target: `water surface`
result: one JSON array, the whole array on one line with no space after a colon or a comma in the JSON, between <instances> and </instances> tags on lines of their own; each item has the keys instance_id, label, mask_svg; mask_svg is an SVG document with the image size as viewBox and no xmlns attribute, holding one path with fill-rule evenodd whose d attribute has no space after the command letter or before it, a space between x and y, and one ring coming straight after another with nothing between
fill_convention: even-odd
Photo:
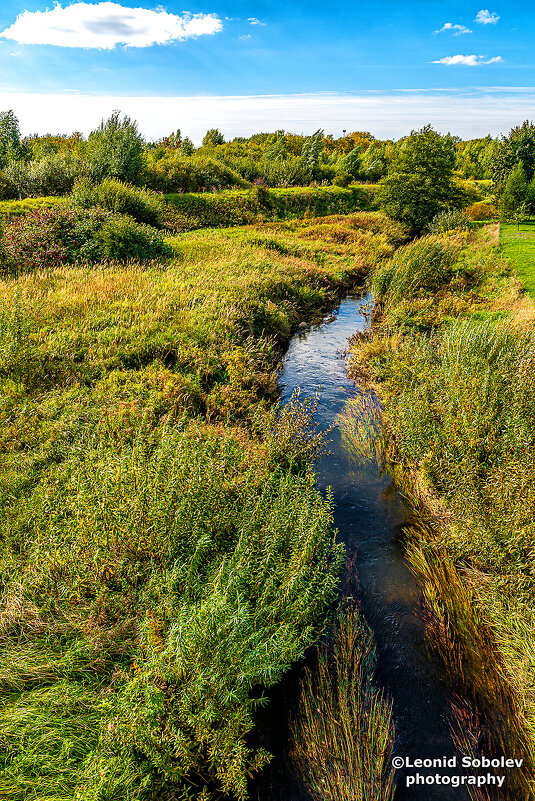
<instances>
[{"instance_id":1,"label":"water surface","mask_svg":"<svg viewBox=\"0 0 535 801\"><path fill-rule=\"evenodd\" d=\"M422 758L452 756L455 752L447 725L448 699L441 677L425 643L425 629L418 612L418 586L405 561L402 533L403 526L410 522L411 512L390 479L382 474L375 460L353 457L345 447L339 428L334 428L328 454L317 465L318 485L321 491L332 488L334 504L334 519L339 539L346 545L346 563L342 581L342 593L360 598L364 616L376 638L378 658L377 683L392 696L396 729L395 754ZM322 430L331 426L357 391L355 383L347 377L345 355L351 335L368 327L361 299L348 297L341 305L336 318L294 336L284 359L282 377L284 403L298 387L304 397L319 395L317 418ZM277 756L256 785L257 801L308 801L308 792L293 777L286 759L288 711L295 701L300 670L296 667L275 692L271 704L263 713L259 728L264 731L263 744ZM400 773L394 801L467 801L465 789L435 786L405 788L404 776Z\"/></svg>"}]
</instances>

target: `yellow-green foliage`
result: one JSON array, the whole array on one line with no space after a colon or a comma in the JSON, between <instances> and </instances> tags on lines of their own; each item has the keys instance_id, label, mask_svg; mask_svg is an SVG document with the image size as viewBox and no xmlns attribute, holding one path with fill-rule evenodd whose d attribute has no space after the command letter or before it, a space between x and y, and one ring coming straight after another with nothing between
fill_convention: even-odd
<instances>
[{"instance_id":1,"label":"yellow-green foliage","mask_svg":"<svg viewBox=\"0 0 535 801\"><path fill-rule=\"evenodd\" d=\"M359 186L345 188L329 186L327 187L292 187L285 189L267 189L255 187L247 191L241 190L230 190L217 193L197 193L171 194L163 195L167 206L164 215L168 226L178 231L191 230L204 227L224 227L307 215L311 217L342 213L347 214L359 209L369 208L371 195Z\"/></svg>"},{"instance_id":2,"label":"yellow-green foliage","mask_svg":"<svg viewBox=\"0 0 535 801\"><path fill-rule=\"evenodd\" d=\"M46 197L28 198L21 200L14 200L0 201L0 215L5 218L15 217L23 214L31 210L41 210L56 207L66 202L64 198L53 196L55 197Z\"/></svg>"},{"instance_id":3,"label":"yellow-green foliage","mask_svg":"<svg viewBox=\"0 0 535 801\"><path fill-rule=\"evenodd\" d=\"M394 775L391 760L394 737L391 703L373 685L375 665L375 653L372 634L361 622L358 608L343 612L331 633L328 642L318 647L315 666L307 671L302 682L297 715L292 727L293 739L293 758L305 785L316 801L391 801L395 790Z\"/></svg>"},{"instance_id":4,"label":"yellow-green foliage","mask_svg":"<svg viewBox=\"0 0 535 801\"><path fill-rule=\"evenodd\" d=\"M274 684L317 635L336 583L340 554L333 542L329 501L318 496L309 464L321 443L311 428L311 409L295 401L278 419L268 400L276 397L277 343L286 342L296 322L331 305L338 287L358 280L375 261L391 255L398 228L381 235L381 217L361 215L345 222L351 236L362 226L365 246L361 259L357 240L345 245L321 241L321 231L343 230L343 220L309 220L284 233L265 228L197 233L172 240L175 256L172 262L65 268L23 275L0 282L0 411L1 439L0 505L2 597L0 613L0 766L0 796L7 801L61 801L207 799L223 792L243 799L247 776L265 762L268 755L251 749L247 739L264 687ZM305 237L311 225L317 227L318 242Z\"/></svg>"}]
</instances>

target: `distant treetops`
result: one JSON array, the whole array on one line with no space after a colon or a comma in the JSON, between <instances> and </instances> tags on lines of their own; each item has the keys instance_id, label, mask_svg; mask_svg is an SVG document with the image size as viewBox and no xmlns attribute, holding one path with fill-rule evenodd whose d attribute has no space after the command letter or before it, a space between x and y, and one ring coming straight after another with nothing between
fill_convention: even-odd
<instances>
[{"instance_id":1,"label":"distant treetops","mask_svg":"<svg viewBox=\"0 0 535 801\"><path fill-rule=\"evenodd\" d=\"M135 121L115 111L85 138L78 132L68 135L34 135L21 138L18 120L12 110L0 112L0 198L5 199L68 194L79 179L90 179L97 183L110 178L161 192L199 192L251 186L284 187L323 184L346 186L356 181L379 184L378 201L387 214L409 226L414 233L424 231L433 217L445 210L465 207L477 200L498 203L503 219L535 213L535 126L527 120L500 139L489 137L464 141L450 134L441 135L428 125L397 141L376 139L369 131L354 131L337 138L319 129L309 137L280 130L227 140L216 127L207 131L199 148L178 129L157 141L147 142L142 136ZM461 181L467 180L485 182L486 194L472 184L468 194Z\"/></svg>"}]
</instances>

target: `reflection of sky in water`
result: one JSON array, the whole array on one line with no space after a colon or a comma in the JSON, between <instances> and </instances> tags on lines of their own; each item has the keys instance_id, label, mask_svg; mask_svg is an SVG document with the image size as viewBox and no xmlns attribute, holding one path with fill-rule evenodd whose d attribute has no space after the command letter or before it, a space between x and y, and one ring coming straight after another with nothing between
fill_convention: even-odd
<instances>
[{"instance_id":1,"label":"reflection of sky in water","mask_svg":"<svg viewBox=\"0 0 535 801\"><path fill-rule=\"evenodd\" d=\"M396 750L398 754L425 757L451 755L453 749L445 717L447 706L443 691L426 654L423 625L416 613L418 588L404 558L399 539L401 527L410 518L407 509L387 476L382 476L374 459L349 455L339 430L334 430L329 446L330 454L322 458L317 466L319 488L324 490L329 486L333 488L335 506L334 517L339 539L347 545L346 572L341 589L346 595L361 592L364 615L376 635L379 657L378 679L393 695L397 727ZM341 354L348 348L348 338L357 331L366 330L367 324L359 300L347 299L342 304L335 320L312 328L310 332L294 336L285 358L282 376L283 400L287 400L296 388L301 387L303 396L311 397L319 393L317 421L320 427L326 429L340 416L349 400L356 395L354 382L347 378L345 361ZM400 782L395 801L431 801L428 787L406 790ZM433 801L465 801L466 797L462 789L433 786Z\"/></svg>"}]
</instances>

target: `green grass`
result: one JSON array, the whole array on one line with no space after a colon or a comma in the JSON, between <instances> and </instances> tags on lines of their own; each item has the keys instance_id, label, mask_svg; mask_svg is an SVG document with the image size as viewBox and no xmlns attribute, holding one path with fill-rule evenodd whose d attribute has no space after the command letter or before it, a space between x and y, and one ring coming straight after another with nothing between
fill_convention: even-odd
<instances>
[{"instance_id":1,"label":"green grass","mask_svg":"<svg viewBox=\"0 0 535 801\"><path fill-rule=\"evenodd\" d=\"M516 224L501 224L500 239L504 255L514 266L516 272L524 288L531 296L535 297L535 221L527 221L519 225L519 230Z\"/></svg>"},{"instance_id":2,"label":"green grass","mask_svg":"<svg viewBox=\"0 0 535 801\"><path fill-rule=\"evenodd\" d=\"M317 637L335 590L341 553L333 538L330 504L317 493L310 464L320 444L314 432L313 409L296 401L277 417L277 361L296 324L330 308L341 289L360 281L373 264L391 256L404 231L378 214L358 214L236 229L196 232L172 238L175 257L169 262L81 265L24 274L0 281L0 570L2 577L0 684L0 796L7 801L58 801L207 799L228 796L245 799L247 780L270 756L250 748L247 739L265 693Z\"/></svg>"},{"instance_id":3,"label":"green grass","mask_svg":"<svg viewBox=\"0 0 535 801\"><path fill-rule=\"evenodd\" d=\"M303 781L315 801L392 801L395 789L394 772L391 761L394 738L391 703L373 685L376 660L372 633L361 623L359 609L350 609L341 613L327 642L317 648L315 667L306 671L301 687L297 714L292 724L292 758Z\"/></svg>"},{"instance_id":4,"label":"green grass","mask_svg":"<svg viewBox=\"0 0 535 801\"><path fill-rule=\"evenodd\" d=\"M485 232L440 241L430 236L398 250L391 261L376 268L371 280L377 294L376 321L370 337L357 340L353 349L357 364L377 386L385 406L383 453L399 481L433 519L433 530L417 533L407 547L417 574L430 598L435 619L434 644L443 655L449 679L459 696L472 700L486 721L482 729L492 736L488 748L499 754L513 746L525 756L528 780L535 769L535 664L532 651L535 637L535 582L532 571L535 492L532 466L535 460L534 340L532 331L511 310L517 296L512 285L509 259L485 239ZM511 786L507 798L533 797L533 791Z\"/></svg>"}]
</instances>

